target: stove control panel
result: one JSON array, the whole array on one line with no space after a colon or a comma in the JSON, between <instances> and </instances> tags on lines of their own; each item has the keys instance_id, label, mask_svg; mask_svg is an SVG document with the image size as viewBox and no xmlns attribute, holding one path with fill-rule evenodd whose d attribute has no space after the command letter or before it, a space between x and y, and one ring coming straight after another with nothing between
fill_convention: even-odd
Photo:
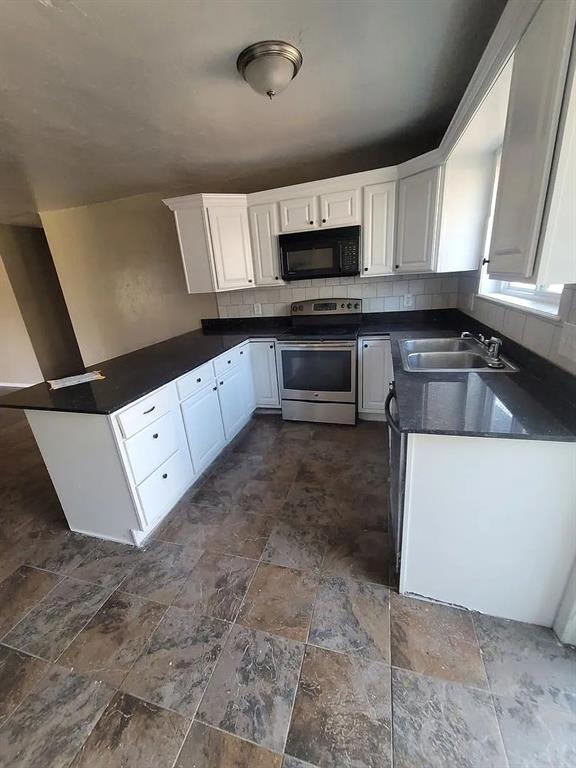
<instances>
[{"instance_id":1,"label":"stove control panel","mask_svg":"<svg viewBox=\"0 0 576 768\"><path fill-rule=\"evenodd\" d=\"M300 302L296 302L291 305L291 314L299 316L312 315L332 315L355 314L362 313L362 299L350 298L346 297L326 300L308 300Z\"/></svg>"}]
</instances>

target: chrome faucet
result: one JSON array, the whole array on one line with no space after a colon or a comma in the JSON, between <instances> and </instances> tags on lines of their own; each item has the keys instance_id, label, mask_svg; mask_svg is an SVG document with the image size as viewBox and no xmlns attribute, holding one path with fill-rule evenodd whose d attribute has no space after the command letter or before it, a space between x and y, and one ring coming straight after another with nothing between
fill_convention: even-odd
<instances>
[{"instance_id":1,"label":"chrome faucet","mask_svg":"<svg viewBox=\"0 0 576 768\"><path fill-rule=\"evenodd\" d=\"M472 339L484 347L487 352L488 361L487 362L488 366L493 367L503 367L503 364L500 359L500 354L503 342L501 338L493 336L489 339L486 339L484 335L480 334L476 336L469 332L465 331L461 333L461 339Z\"/></svg>"}]
</instances>

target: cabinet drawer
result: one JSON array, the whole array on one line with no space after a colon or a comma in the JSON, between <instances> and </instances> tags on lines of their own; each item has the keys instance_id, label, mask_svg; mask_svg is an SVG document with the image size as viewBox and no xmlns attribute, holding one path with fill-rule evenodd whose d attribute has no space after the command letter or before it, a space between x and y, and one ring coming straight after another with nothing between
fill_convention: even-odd
<instances>
[{"instance_id":1,"label":"cabinet drawer","mask_svg":"<svg viewBox=\"0 0 576 768\"><path fill-rule=\"evenodd\" d=\"M235 347L214 360L214 368L217 378L221 376L240 362L241 358L241 351L244 357L247 354L245 350Z\"/></svg>"},{"instance_id":2,"label":"cabinet drawer","mask_svg":"<svg viewBox=\"0 0 576 768\"><path fill-rule=\"evenodd\" d=\"M138 487L138 492L148 525L152 524L170 510L188 486L191 480L191 465L189 459L182 450L178 450L143 482Z\"/></svg>"},{"instance_id":3,"label":"cabinet drawer","mask_svg":"<svg viewBox=\"0 0 576 768\"><path fill-rule=\"evenodd\" d=\"M177 387L179 399L183 400L203 388L208 384L214 381L215 377L213 366L210 361L180 378L177 382Z\"/></svg>"},{"instance_id":4,"label":"cabinet drawer","mask_svg":"<svg viewBox=\"0 0 576 768\"><path fill-rule=\"evenodd\" d=\"M139 484L174 453L178 448L178 436L175 423L175 415L172 410L126 441L125 446L135 483Z\"/></svg>"},{"instance_id":5,"label":"cabinet drawer","mask_svg":"<svg viewBox=\"0 0 576 768\"><path fill-rule=\"evenodd\" d=\"M158 390L138 403L119 414L117 418L124 436L127 439L166 413L171 409L173 399L169 388L163 388Z\"/></svg>"}]
</instances>

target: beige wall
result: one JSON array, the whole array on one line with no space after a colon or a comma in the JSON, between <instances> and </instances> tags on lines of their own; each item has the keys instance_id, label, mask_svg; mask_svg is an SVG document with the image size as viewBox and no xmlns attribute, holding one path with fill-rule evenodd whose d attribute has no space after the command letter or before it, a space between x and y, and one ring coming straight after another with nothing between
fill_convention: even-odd
<instances>
[{"instance_id":1,"label":"beige wall","mask_svg":"<svg viewBox=\"0 0 576 768\"><path fill-rule=\"evenodd\" d=\"M198 295L187 294L173 214L164 205L158 194L136 196L99 204L57 211L40 213L85 365L90 365L200 327L201 318L218 316L216 301L214 294Z\"/></svg>"},{"instance_id":2,"label":"beige wall","mask_svg":"<svg viewBox=\"0 0 576 768\"><path fill-rule=\"evenodd\" d=\"M43 380L43 378L15 297L3 263L0 258L0 384L33 384Z\"/></svg>"}]
</instances>

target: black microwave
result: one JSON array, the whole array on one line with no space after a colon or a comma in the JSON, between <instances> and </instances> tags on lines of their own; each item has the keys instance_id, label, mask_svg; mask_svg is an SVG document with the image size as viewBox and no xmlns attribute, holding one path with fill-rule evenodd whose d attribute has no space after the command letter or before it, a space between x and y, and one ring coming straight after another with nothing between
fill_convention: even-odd
<instances>
[{"instance_id":1,"label":"black microwave","mask_svg":"<svg viewBox=\"0 0 576 768\"><path fill-rule=\"evenodd\" d=\"M360 225L340 228L326 229L279 235L279 241L282 277L286 281L314 278L323 278L358 275L360 271Z\"/></svg>"}]
</instances>

